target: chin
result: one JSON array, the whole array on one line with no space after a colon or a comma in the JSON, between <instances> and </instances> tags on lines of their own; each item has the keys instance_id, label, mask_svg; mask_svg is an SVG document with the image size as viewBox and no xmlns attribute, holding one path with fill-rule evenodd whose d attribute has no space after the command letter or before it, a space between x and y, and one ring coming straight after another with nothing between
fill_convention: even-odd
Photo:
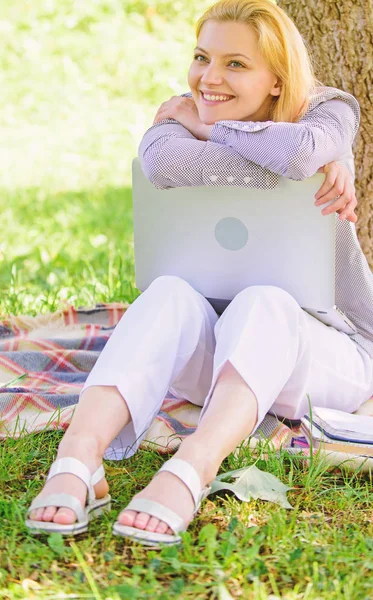
<instances>
[{"instance_id":1,"label":"chin","mask_svg":"<svg viewBox=\"0 0 373 600\"><path fill-rule=\"evenodd\" d=\"M208 125L213 125L219 120L223 120L224 118L225 117L220 117L218 118L215 116L203 114L204 111L200 111L199 114L199 118L203 124Z\"/></svg>"},{"instance_id":2,"label":"chin","mask_svg":"<svg viewBox=\"0 0 373 600\"><path fill-rule=\"evenodd\" d=\"M219 115L215 112L214 116L213 114L212 116L211 111L207 111L202 109L198 112L200 120L205 124L208 125L214 125L217 121L224 120L231 120L236 118L237 117L233 117L228 113L224 114L223 110Z\"/></svg>"},{"instance_id":3,"label":"chin","mask_svg":"<svg viewBox=\"0 0 373 600\"><path fill-rule=\"evenodd\" d=\"M211 115L210 117L209 117L205 115L201 114L200 110L198 113L198 116L201 122L206 125L213 125L216 121L216 119L212 119Z\"/></svg>"}]
</instances>

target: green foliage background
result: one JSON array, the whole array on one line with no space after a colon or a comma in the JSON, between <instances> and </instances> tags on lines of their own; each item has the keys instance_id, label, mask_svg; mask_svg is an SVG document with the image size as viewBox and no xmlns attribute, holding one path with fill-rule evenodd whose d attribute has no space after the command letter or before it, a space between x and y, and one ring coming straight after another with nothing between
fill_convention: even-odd
<instances>
[{"instance_id":1,"label":"green foliage background","mask_svg":"<svg viewBox=\"0 0 373 600\"><path fill-rule=\"evenodd\" d=\"M134 286L131 203L131 163L143 133L151 125L159 105L164 101L187 90L186 78L195 42L194 23L208 5L206 0L197 3L186 0L173 1L65 0L3 0L0 4L0 159L0 210L2 225L0 244L0 314L50 312L63 304L88 305L101 301L133 300L139 293Z\"/></svg>"},{"instance_id":2,"label":"green foliage background","mask_svg":"<svg viewBox=\"0 0 373 600\"><path fill-rule=\"evenodd\" d=\"M194 23L209 2L168 1L70 0L13 1L3 0L0 7L1 112L1 163L0 185L13 189L33 186L55 191L83 189L109 185L120 186L130 184L130 160L136 153L138 143L146 128L150 126L159 105L171 96L188 90L186 76L194 41Z\"/></svg>"}]
</instances>

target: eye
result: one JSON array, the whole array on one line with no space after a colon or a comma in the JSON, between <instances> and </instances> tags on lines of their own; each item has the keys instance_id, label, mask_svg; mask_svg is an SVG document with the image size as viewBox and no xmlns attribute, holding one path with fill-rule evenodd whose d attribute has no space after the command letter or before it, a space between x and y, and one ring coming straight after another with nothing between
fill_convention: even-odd
<instances>
[{"instance_id":1,"label":"eye","mask_svg":"<svg viewBox=\"0 0 373 600\"><path fill-rule=\"evenodd\" d=\"M194 60L198 61L196 62L201 62L205 60L206 60L205 57L199 54L195 54L197 55L194 55ZM202 61L200 60L198 59L202 59Z\"/></svg>"},{"instance_id":2,"label":"eye","mask_svg":"<svg viewBox=\"0 0 373 600\"><path fill-rule=\"evenodd\" d=\"M230 62L231 66L233 64L237 66L238 65L240 67L244 67L244 65L237 61L232 61Z\"/></svg>"}]
</instances>

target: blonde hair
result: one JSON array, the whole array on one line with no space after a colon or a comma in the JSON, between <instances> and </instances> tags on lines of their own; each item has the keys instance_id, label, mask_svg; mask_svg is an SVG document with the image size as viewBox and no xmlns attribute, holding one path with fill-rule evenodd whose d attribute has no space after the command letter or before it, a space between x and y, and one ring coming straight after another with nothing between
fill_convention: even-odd
<instances>
[{"instance_id":1,"label":"blonde hair","mask_svg":"<svg viewBox=\"0 0 373 600\"><path fill-rule=\"evenodd\" d=\"M197 39L204 23L209 20L218 21L234 21L250 25L258 35L258 49L267 64L270 71L280 80L281 91L279 96L274 96L269 110L268 119L277 122L295 122L302 118L308 109L311 95L317 86L325 85L316 78L306 44L294 23L281 8L276 5L273 0L220 0L206 10L197 23L196 29Z\"/></svg>"}]
</instances>

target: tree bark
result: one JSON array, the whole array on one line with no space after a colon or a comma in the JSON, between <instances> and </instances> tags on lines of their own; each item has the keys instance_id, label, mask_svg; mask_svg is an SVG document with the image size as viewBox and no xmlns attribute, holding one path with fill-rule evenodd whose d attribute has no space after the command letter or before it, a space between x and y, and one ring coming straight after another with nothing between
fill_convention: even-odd
<instances>
[{"instance_id":1,"label":"tree bark","mask_svg":"<svg viewBox=\"0 0 373 600\"><path fill-rule=\"evenodd\" d=\"M372 213L373 203L373 0L277 0L277 3L295 23L308 48L314 65L316 77L327 86L336 87L354 95L359 103L361 110L361 121L354 147L356 174L355 184L358 203L357 212L358 216L357 231L360 243L371 269L373 270L373 217Z\"/></svg>"}]
</instances>

